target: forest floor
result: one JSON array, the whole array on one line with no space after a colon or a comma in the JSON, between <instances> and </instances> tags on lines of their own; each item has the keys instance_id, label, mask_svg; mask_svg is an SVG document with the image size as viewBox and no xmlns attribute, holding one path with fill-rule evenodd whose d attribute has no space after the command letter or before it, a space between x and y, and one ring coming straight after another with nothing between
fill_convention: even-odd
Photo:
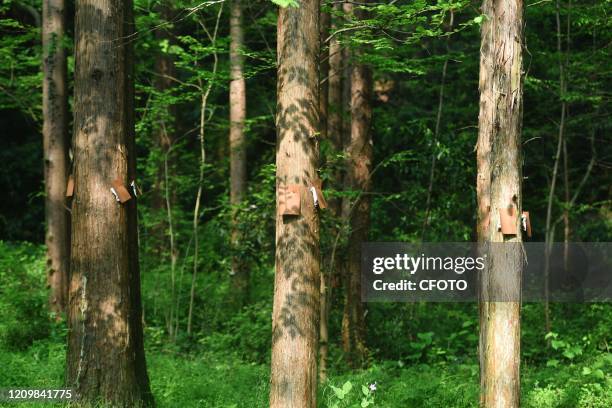
<instances>
[{"instance_id":1,"label":"forest floor","mask_svg":"<svg viewBox=\"0 0 612 408\"><path fill-rule=\"evenodd\" d=\"M147 356L152 389L159 407L243 407L250 408L267 407L269 370L267 365L243 362L231 356L218 354L186 355L158 349L148 351ZM319 401L320 407L358 407L363 397L361 386L376 383L373 407L478 407L478 370L477 361L468 364L422 364L401 367L395 362L378 363L366 370L350 373L332 374L328 384L321 387ZM555 367L522 367L522 406L528 408L566 407L571 408L608 408L612 406L612 390L608 373L602 377L595 373L598 366L611 367L610 354L603 354L586 360L582 363L562 365ZM36 343L25 351L0 354L0 383L3 387L16 386L35 388L56 388L61 386L64 372L65 347L62 343L45 340ZM339 400L332 386L339 388L351 389L343 399ZM19 404L23 407L36 405Z\"/></svg>"},{"instance_id":2,"label":"forest floor","mask_svg":"<svg viewBox=\"0 0 612 408\"><path fill-rule=\"evenodd\" d=\"M475 305L416 304L408 308L392 304L383 304L372 312L372 320L381 323L372 328L373 353L371 366L366 370L347 371L340 350L331 347L329 381L319 387L319 408L340 408L365 406L370 401L369 407L438 408L478 407L479 373L477 357L477 326ZM145 344L149 378L158 407L255 408L268 406L270 307L257 303L235 316L223 332L216 331L171 343L162 328L149 324L145 330ZM546 347L541 328L542 307L537 304L524 304L522 310L522 408L612 408L612 354L608 345L612 324L612 304L554 305L556 332L551 339L551 347ZM66 330L63 323L54 324L48 316L44 248L27 243L13 244L0 242L0 388L59 388L63 385L66 350ZM0 406L23 407L41 406L50 407L55 404L9 404L0 402ZM405 327L402 319L407 320L412 326ZM367 391L373 383L376 391Z\"/></svg>"}]
</instances>

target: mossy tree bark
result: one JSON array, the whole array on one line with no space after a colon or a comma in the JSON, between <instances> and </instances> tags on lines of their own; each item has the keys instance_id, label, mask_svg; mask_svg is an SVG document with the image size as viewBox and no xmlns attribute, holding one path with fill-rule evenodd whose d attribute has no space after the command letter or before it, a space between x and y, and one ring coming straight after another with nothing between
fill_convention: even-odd
<instances>
[{"instance_id":1,"label":"mossy tree bark","mask_svg":"<svg viewBox=\"0 0 612 408\"><path fill-rule=\"evenodd\" d=\"M482 10L485 17L481 29L482 36L479 85L480 95L479 132L477 148L478 177L477 181L479 242L489 244L487 265L480 278L480 335L481 405L485 407L518 407L520 403L520 293L523 262L520 221L522 196L521 147L522 103L523 95L522 74L523 20L523 5L521 0L506 1L484 0ZM516 235L503 235L499 228L500 211L512 211L515 215Z\"/></svg>"},{"instance_id":2,"label":"mossy tree bark","mask_svg":"<svg viewBox=\"0 0 612 408\"><path fill-rule=\"evenodd\" d=\"M278 23L277 131L276 174L277 207L276 222L276 265L273 313L270 406L274 408L316 408L317 382L317 352L318 348L320 271L319 252L319 219L309 187L316 178L319 155L318 134L318 100L319 80L318 69L319 47L319 0L303 0L298 7L280 8ZM280 204L284 199L284 192L289 185L298 185L301 204L300 215L282 215Z\"/></svg>"},{"instance_id":3,"label":"mossy tree bark","mask_svg":"<svg viewBox=\"0 0 612 408\"><path fill-rule=\"evenodd\" d=\"M75 190L72 214L71 280L69 302L69 326L67 364L67 382L75 391L77 400L84 405L102 402L121 407L153 406L144 356L136 216L136 198L120 205L109 191L115 178L127 187L135 179L134 88L132 46L130 36L133 32L132 1L106 0L102 1L78 0L76 4L75 47L75 110L74 114Z\"/></svg>"},{"instance_id":4,"label":"mossy tree bark","mask_svg":"<svg viewBox=\"0 0 612 408\"><path fill-rule=\"evenodd\" d=\"M69 147L67 77L66 52L63 44L66 20L65 0L44 0L42 21L43 63L43 134L45 178L47 269L48 285L50 289L50 310L58 315L65 310L68 294L69 262L69 236L70 220L65 201L69 164L68 151Z\"/></svg>"}]
</instances>

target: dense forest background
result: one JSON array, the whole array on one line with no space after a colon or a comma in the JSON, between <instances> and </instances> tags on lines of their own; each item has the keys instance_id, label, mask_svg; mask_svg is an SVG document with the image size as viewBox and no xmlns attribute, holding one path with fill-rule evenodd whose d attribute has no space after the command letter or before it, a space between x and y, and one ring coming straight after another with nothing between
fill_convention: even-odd
<instances>
[{"instance_id":1,"label":"dense forest background","mask_svg":"<svg viewBox=\"0 0 612 408\"><path fill-rule=\"evenodd\" d=\"M160 406L263 407L268 402L274 274L276 102L276 38L278 5L268 0L243 1L244 75L246 82L246 192L240 204L230 204L229 121L230 44L229 1L134 1L135 33L129 40L134 45L139 243L145 344L153 393ZM366 19L352 19L330 3L323 6L335 23L324 49L333 36L373 71L372 119L373 161L369 241L439 242L476 241L476 147L479 105L480 3L466 0L372 2ZM610 241L612 237L612 154L610 110L610 46L612 37L609 0L535 1L525 3L523 142L523 208L530 212L534 240ZM0 310L1 386L58 387L64 379L65 324L49 317L44 255L45 227L42 126L41 1L4 1L0 7L0 226ZM465 407L478 405L478 313L476 304L367 304L367 360L357 368L347 364L341 345L342 311L341 278L333 278L329 324L329 381L320 385L320 406L351 406L372 398L375 406ZM612 356L609 349L612 315L609 304L551 304L551 333L546 333L543 304L522 305L523 406L534 407L612 407ZM354 198L359 192L330 182L343 167L344 155L336 151L330 138L321 140L321 172L327 200ZM345 220L323 210L320 241L323 263L331 254L346 262L349 229ZM237 299L230 273L235 259L248 268L248 286ZM68 95L72 95L74 22L68 17L65 42L68 58ZM240 231L239 245L231 245L233 227ZM346 100L338 109L346 122ZM67 16L74 16L74 5L68 1ZM375 383L376 392L360 388ZM557 189L550 193L553 176Z\"/></svg>"}]
</instances>

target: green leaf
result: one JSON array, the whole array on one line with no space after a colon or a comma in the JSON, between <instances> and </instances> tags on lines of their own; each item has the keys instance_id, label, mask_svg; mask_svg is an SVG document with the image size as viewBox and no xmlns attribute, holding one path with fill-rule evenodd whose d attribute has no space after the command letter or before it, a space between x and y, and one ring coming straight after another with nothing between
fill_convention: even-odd
<instances>
[{"instance_id":1,"label":"green leaf","mask_svg":"<svg viewBox=\"0 0 612 408\"><path fill-rule=\"evenodd\" d=\"M479 15L473 19L473 22L479 25L484 21L485 15Z\"/></svg>"},{"instance_id":2,"label":"green leaf","mask_svg":"<svg viewBox=\"0 0 612 408\"><path fill-rule=\"evenodd\" d=\"M351 382L349 381L348 381L344 383L342 387L342 390L345 395L349 393L351 390L353 386Z\"/></svg>"},{"instance_id":3,"label":"green leaf","mask_svg":"<svg viewBox=\"0 0 612 408\"><path fill-rule=\"evenodd\" d=\"M563 352L563 356L571 360L572 359L576 356L575 355L571 350L566 350Z\"/></svg>"},{"instance_id":4,"label":"green leaf","mask_svg":"<svg viewBox=\"0 0 612 408\"><path fill-rule=\"evenodd\" d=\"M364 385L362 385L361 388L362 393L366 396L370 395L369 394L369 388Z\"/></svg>"},{"instance_id":5,"label":"green leaf","mask_svg":"<svg viewBox=\"0 0 612 408\"><path fill-rule=\"evenodd\" d=\"M284 8L289 7L298 7L299 5L299 3L295 0L271 0L271 1L279 6Z\"/></svg>"},{"instance_id":6,"label":"green leaf","mask_svg":"<svg viewBox=\"0 0 612 408\"><path fill-rule=\"evenodd\" d=\"M345 395L345 394L342 389L338 388L339 387L331 386L330 384L330 386L338 399L343 400Z\"/></svg>"},{"instance_id":7,"label":"green leaf","mask_svg":"<svg viewBox=\"0 0 612 408\"><path fill-rule=\"evenodd\" d=\"M565 346L566 344L564 341L560 340L552 340L551 343L552 348L556 350Z\"/></svg>"},{"instance_id":8,"label":"green leaf","mask_svg":"<svg viewBox=\"0 0 612 408\"><path fill-rule=\"evenodd\" d=\"M555 359L551 359L547 361L547 367L557 367L559 364L559 360Z\"/></svg>"}]
</instances>

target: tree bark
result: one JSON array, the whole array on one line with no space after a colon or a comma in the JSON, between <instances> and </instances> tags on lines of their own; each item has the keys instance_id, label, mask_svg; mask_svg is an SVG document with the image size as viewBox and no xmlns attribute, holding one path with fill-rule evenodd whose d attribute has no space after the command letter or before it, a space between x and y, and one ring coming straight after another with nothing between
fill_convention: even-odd
<instances>
[{"instance_id":1,"label":"tree bark","mask_svg":"<svg viewBox=\"0 0 612 408\"><path fill-rule=\"evenodd\" d=\"M330 61L329 56L329 48L326 43L326 40L329 35L331 23L331 18L330 13L324 10L327 2L326 0L320 0L320 38L319 73L320 71L319 84L319 118L320 124L319 126L321 139L327 138L328 97L329 93L329 82L327 77L329 74Z\"/></svg>"},{"instance_id":2,"label":"tree bark","mask_svg":"<svg viewBox=\"0 0 612 408\"><path fill-rule=\"evenodd\" d=\"M230 77L230 203L234 206L238 206L241 202L246 190L246 151L244 129L246 113L246 89L244 75L244 59L242 54L244 45L242 23L242 6L240 0L233 0L231 4L230 19L230 64L231 68ZM243 305L248 295L249 279L249 272L244 262L239 255L241 238L235 209L232 218L232 248L233 252L232 261L232 291L233 303L237 308Z\"/></svg>"},{"instance_id":3,"label":"tree bark","mask_svg":"<svg viewBox=\"0 0 612 408\"><path fill-rule=\"evenodd\" d=\"M192 219L194 250L192 275L187 322L187 334L191 336L192 332L193 313L195 304L196 280L199 265L199 236L200 208L202 203L204 175L204 168L206 161L206 157L205 140L207 119L206 115L208 99L215 83L219 59L215 48L219 29L219 25L223 9L223 3L221 3L216 16L214 27L211 33L202 19L198 18L198 22L207 36L213 48L212 54L213 58L212 76L205 88L201 77L197 79L200 94L199 131L199 145L200 149L199 172L198 186Z\"/></svg>"},{"instance_id":4,"label":"tree bark","mask_svg":"<svg viewBox=\"0 0 612 408\"><path fill-rule=\"evenodd\" d=\"M494 0L484 0L482 10L485 17L482 26L482 36L479 85L480 97L477 186L479 217L478 225L479 241L489 244L487 264L480 278L480 348L481 380L481 405L485 407L518 407L520 402L520 292L523 261L520 226L521 202L521 180L522 67L523 23L523 5L521 0L498 2ZM513 210L517 235L503 235L498 227L500 211Z\"/></svg>"},{"instance_id":5,"label":"tree bark","mask_svg":"<svg viewBox=\"0 0 612 408\"><path fill-rule=\"evenodd\" d=\"M552 209L560 160L563 152L564 166L566 163L566 157L565 126L568 108L565 98L567 87L566 77L567 57L569 50L567 50L565 64L563 60L562 38L560 14L560 2L556 1L556 26L559 75L559 98L561 102L560 117L558 131L557 146L554 161L547 203L547 208L545 230L545 263L544 267L545 295L544 303L545 321L545 332L548 333L552 331L552 320L550 315L549 294L549 286L550 258L553 244L555 237L555 225L552 220ZM563 217L565 225L564 232L564 239L569 236L569 211L566 207L563 211ZM567 169L564 169L566 204L569 198L568 181L566 177L567 173ZM569 40L569 15L568 17L567 35ZM550 340L546 343L550 346Z\"/></svg>"},{"instance_id":6,"label":"tree bark","mask_svg":"<svg viewBox=\"0 0 612 408\"><path fill-rule=\"evenodd\" d=\"M330 140L334 154L341 154L343 150L342 107L342 52L338 36L334 36L330 38L328 47L322 51L321 61L327 60L327 64L321 63L321 77L325 83L321 88L320 101L320 114L325 116L320 119L325 130L321 132L322 136ZM336 254L337 244L341 230L333 227L329 234L335 238L329 259L326 257L321 275L320 296L320 331L319 354L319 381L323 384L327 379L327 364L329 352L329 331L328 326L330 306L332 301L332 289L334 280L339 276L341 266L340 257ZM321 47L325 46L326 41L330 34L339 27L337 17L332 19L330 13L324 11L321 15ZM328 201L330 213L337 219L341 218L342 199L334 198ZM342 187L342 172L339 167L333 174L332 188L339 191ZM342 5L338 3L333 3L334 15L342 10Z\"/></svg>"},{"instance_id":7,"label":"tree bark","mask_svg":"<svg viewBox=\"0 0 612 408\"><path fill-rule=\"evenodd\" d=\"M346 151L347 155L347 187L359 194L352 204L349 216L347 279L345 310L345 316L348 316L348 333L344 335L349 337L348 357L350 362L355 366L362 366L367 360L367 351L365 343L365 324L363 303L361 301L361 244L367 240L369 229L371 200L369 193L371 189L372 153L373 154L371 129L372 109L372 75L369 67L359 61L360 55L359 51L355 50L353 63L351 69L351 99L350 103L351 121L350 139L347 143ZM366 18L364 9L358 8L354 10L356 20Z\"/></svg>"},{"instance_id":8,"label":"tree bark","mask_svg":"<svg viewBox=\"0 0 612 408\"><path fill-rule=\"evenodd\" d=\"M341 91L342 91L340 116L341 120L341 129L343 144L343 151L345 159L345 174L343 175L342 188L350 190L349 170L350 164L348 160L347 146L350 142L351 136L351 125L350 116L351 94L352 80L351 82L352 59L352 51L348 46L341 47L342 60ZM350 276L347 258L339 260L342 277L344 304L341 327L342 346L344 355L347 359L350 366L354 365L350 359L353 355L351 332L352 334L352 323L350 313L350 309L346 307L349 301ZM343 229L346 234L350 233L350 225L351 201L350 197L343 197L341 204L341 216ZM345 18L351 18L353 15L353 3L349 2L342 2L342 8ZM345 42L350 40L349 33L343 35Z\"/></svg>"},{"instance_id":9,"label":"tree bark","mask_svg":"<svg viewBox=\"0 0 612 408\"><path fill-rule=\"evenodd\" d=\"M327 0L320 0L320 34L319 38L320 42L319 69L319 113L320 131L321 139L327 139L327 125L329 106L329 87L330 65L330 49L327 45L326 40L329 36L331 24L331 14L325 10ZM319 331L319 380L322 384L327 378L327 366L329 334L328 327L328 297L331 274L331 265L326 262L326 256L322 261L320 279L320 308Z\"/></svg>"},{"instance_id":10,"label":"tree bark","mask_svg":"<svg viewBox=\"0 0 612 408\"><path fill-rule=\"evenodd\" d=\"M423 220L421 235L421 241L425 243L426 233L427 229L430 223L429 218L430 214L432 197L434 185L437 156L436 146L439 139L440 129L442 121L442 117L444 101L444 95L446 80L448 66L450 55L450 49L449 45L450 39L450 35L448 35L446 39L446 57L443 65L439 91L438 98L438 104L434 131L432 143L432 150L430 170L429 180L425 208L425 214ZM448 33L452 33L454 22L454 10L451 8L448 29Z\"/></svg>"},{"instance_id":11,"label":"tree bark","mask_svg":"<svg viewBox=\"0 0 612 408\"><path fill-rule=\"evenodd\" d=\"M76 4L75 47L75 118L74 122L75 186L73 209L68 349L67 358L67 383L76 390L76 398L83 405L94 405L100 401L115 406L128 407L153 406L153 399L149 385L144 354L137 237L136 198L121 204L116 201L110 189L116 178L126 187L135 179L134 94L132 44L128 39L133 32L132 2L113 0L102 1L78 0Z\"/></svg>"},{"instance_id":12,"label":"tree bark","mask_svg":"<svg viewBox=\"0 0 612 408\"><path fill-rule=\"evenodd\" d=\"M65 48L63 44L66 20L65 4L64 0L44 0L43 4L42 29L43 55L43 143L45 171L45 198L47 233L46 233L48 285L50 289L50 310L57 315L65 311L68 294L69 262L69 230L70 226L69 215L65 203L65 196L69 163L67 72Z\"/></svg>"},{"instance_id":13,"label":"tree bark","mask_svg":"<svg viewBox=\"0 0 612 408\"><path fill-rule=\"evenodd\" d=\"M175 138L176 106L164 104L160 107L155 126L155 139L162 158L158 171L155 186L153 190L152 207L154 214L166 214L165 222L161 221L152 228L152 236L159 236L158 253L162 255L168 242L169 248L171 272L171 305L174 305L176 294L176 266L179 254L175 244L175 237L173 217L173 206L175 199L174 189L169 185L175 174L175 166L171 156L172 148ZM159 94L164 95L173 88L173 79L177 76L173 58L169 53L158 50L155 59L155 68L156 76L154 82L155 89ZM168 333L171 339L176 339L175 323L178 319L178 311L171 306L166 313ZM158 5L158 10L164 23L169 23L172 19L171 5L167 2L163 2ZM155 30L155 37L158 42L167 41L171 43L173 38L172 34L167 27L162 26Z\"/></svg>"},{"instance_id":14,"label":"tree bark","mask_svg":"<svg viewBox=\"0 0 612 408\"><path fill-rule=\"evenodd\" d=\"M320 288L319 241L319 219L309 187L316 178L319 155L318 136L319 119L318 110L319 0L306 0L301 2L299 8L280 8L278 23L278 84L276 177L277 204L276 225L276 264L274 302L273 308L270 407L275 408L295 408L316 407L317 385L317 353L319 326L319 292ZM281 204L284 200L284 193L289 185L297 185L302 209L299 215L283 215Z\"/></svg>"}]
</instances>

